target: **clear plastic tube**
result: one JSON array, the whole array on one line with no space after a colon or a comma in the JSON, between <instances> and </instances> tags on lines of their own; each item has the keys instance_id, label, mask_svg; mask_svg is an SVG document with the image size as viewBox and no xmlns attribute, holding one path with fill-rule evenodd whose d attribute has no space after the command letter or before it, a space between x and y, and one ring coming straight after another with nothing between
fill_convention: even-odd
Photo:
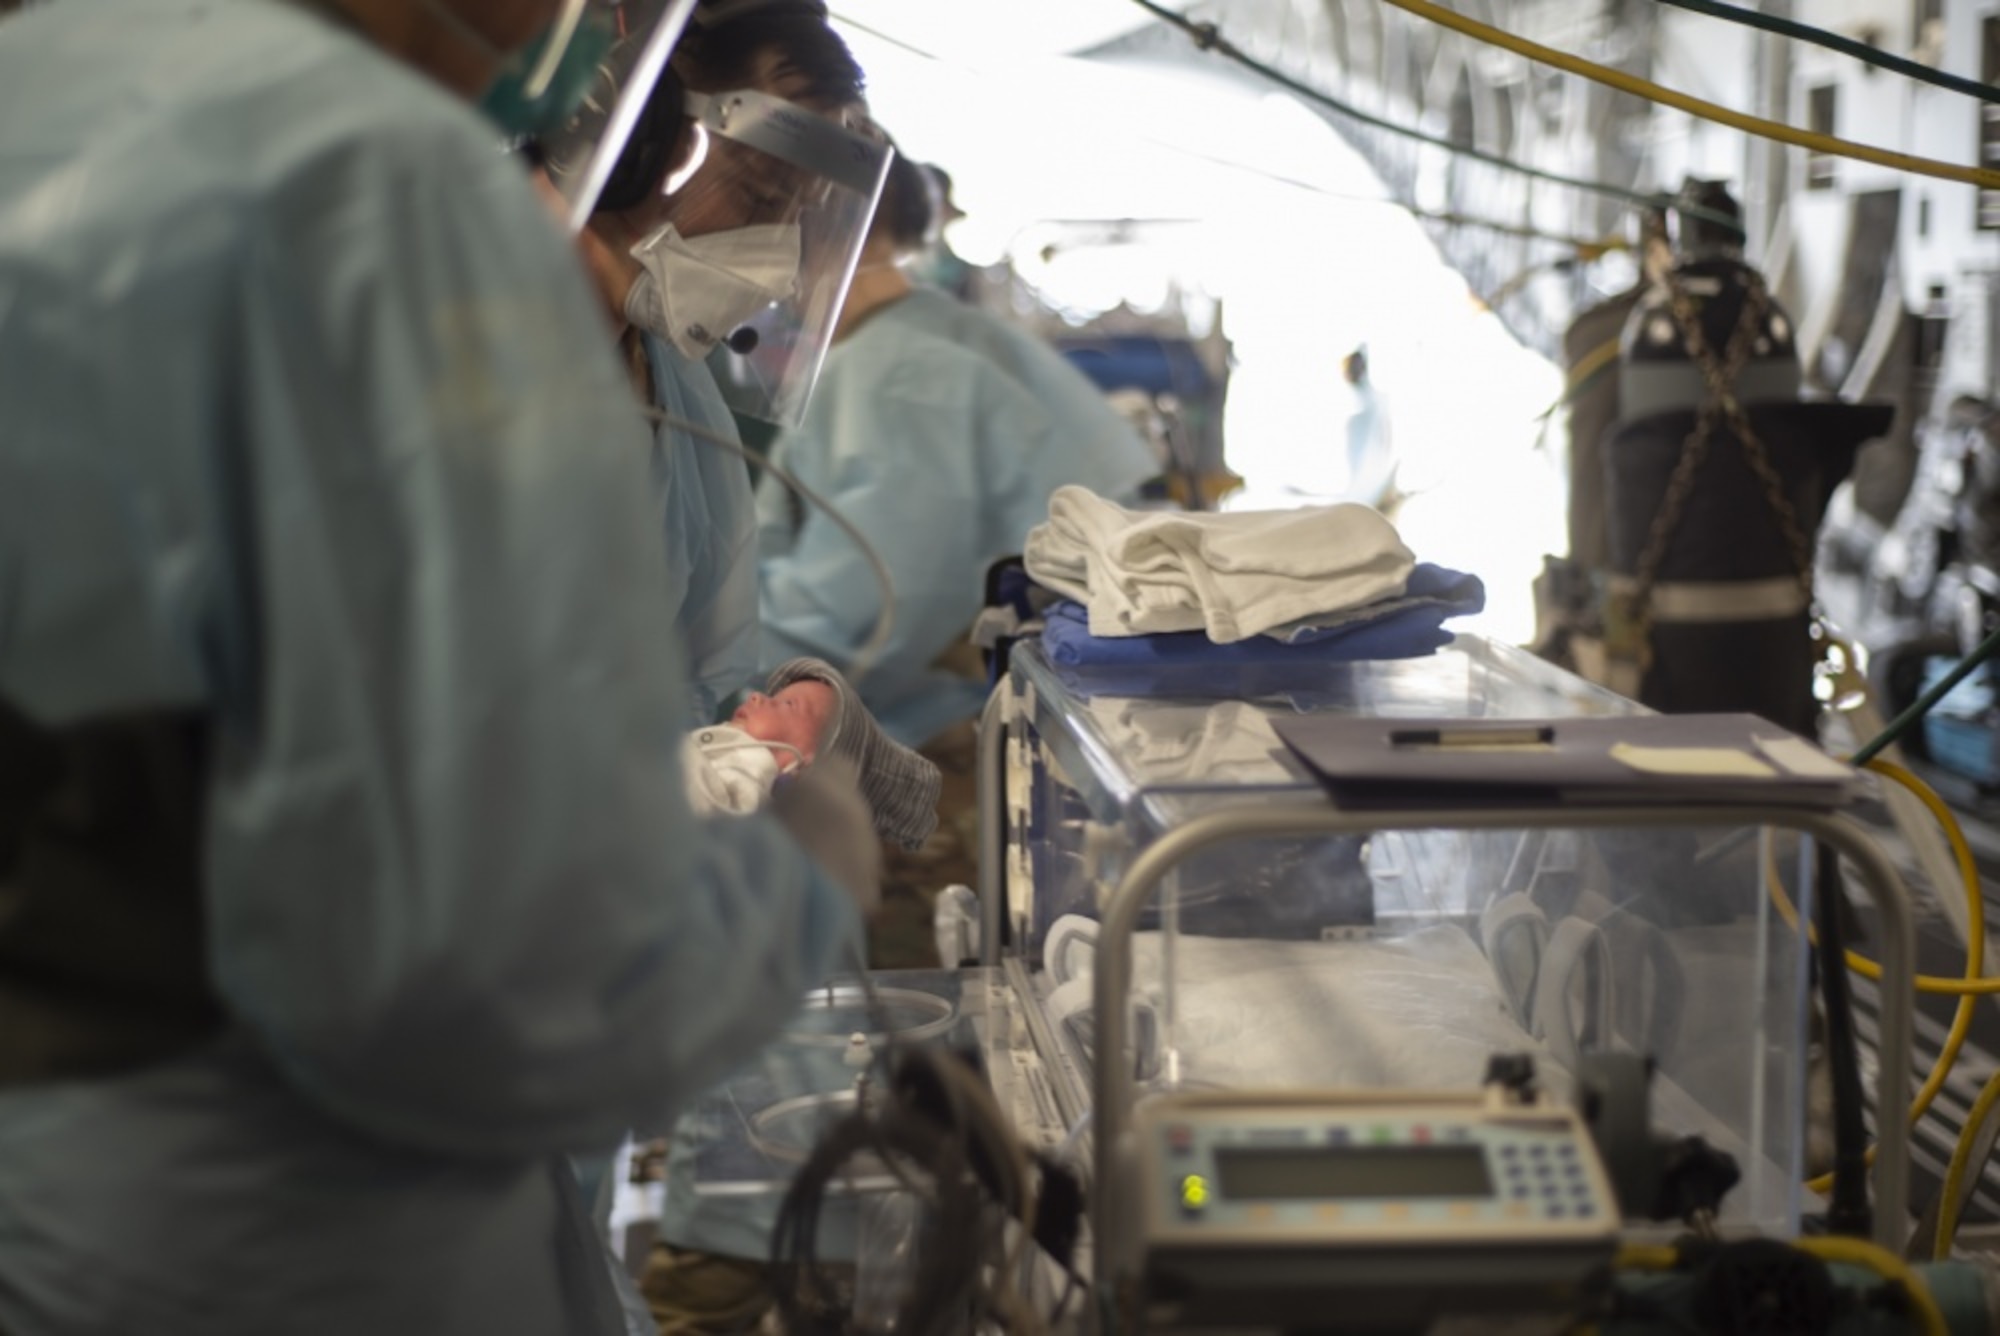
<instances>
[{"instance_id":1,"label":"clear plastic tube","mask_svg":"<svg viewBox=\"0 0 2000 1336\"><path fill-rule=\"evenodd\" d=\"M909 1289L923 1213L917 1194L907 1191L865 1193L858 1202L858 1231L852 1324L857 1332L893 1334L898 1330L900 1313Z\"/></svg>"}]
</instances>

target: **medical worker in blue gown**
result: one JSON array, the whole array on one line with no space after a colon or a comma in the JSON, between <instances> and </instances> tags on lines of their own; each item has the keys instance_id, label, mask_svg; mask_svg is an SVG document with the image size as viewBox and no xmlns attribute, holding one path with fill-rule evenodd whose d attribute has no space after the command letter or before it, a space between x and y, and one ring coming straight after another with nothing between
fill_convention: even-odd
<instances>
[{"instance_id":1,"label":"medical worker in blue gown","mask_svg":"<svg viewBox=\"0 0 2000 1336\"><path fill-rule=\"evenodd\" d=\"M617 1302L565 1159L681 1104L778 1029L804 985L828 972L876 866L860 801L836 784L799 789L789 816L697 828L670 759L687 720L680 647L665 617L644 430L574 251L470 103L557 14L556 0L67 0L0 23L0 1255L0 1330L9 1334L616 1333Z\"/></svg>"},{"instance_id":2,"label":"medical worker in blue gown","mask_svg":"<svg viewBox=\"0 0 2000 1336\"><path fill-rule=\"evenodd\" d=\"M1160 470L1145 444L1092 386L1051 347L998 317L911 282L900 266L924 248L936 215L934 188L920 164L896 158L818 385L800 425L779 439L772 456L825 496L871 537L895 585L895 631L858 688L887 731L907 745L920 745L978 712L985 688L937 662L963 639L982 603L984 569L993 559L1020 551L1029 528L1045 519L1050 492L1074 483L1120 501L1135 500L1140 485ZM849 668L873 629L881 594L860 553L833 523L800 508L775 479L765 478L758 493L766 661L809 655Z\"/></svg>"},{"instance_id":3,"label":"medical worker in blue gown","mask_svg":"<svg viewBox=\"0 0 2000 1336\"><path fill-rule=\"evenodd\" d=\"M757 335L742 331L784 289L793 308L813 306L812 280L829 269L801 272L800 245L853 253L861 241L867 215L855 216L851 235L809 234L796 220L812 197L831 188L817 175L711 131L687 103L748 91L840 124L863 105L863 72L812 0L774 0L749 7L718 6L719 20L697 11L602 197L586 239L588 259L618 330L618 344L638 394L661 412L650 461L667 549L668 605L689 650L693 727L715 722L723 703L760 677L756 525L749 471L743 459L690 431L687 425L735 442L738 426L707 362L731 336L754 347ZM615 87L625 48L608 62L605 80Z\"/></svg>"},{"instance_id":4,"label":"medical worker in blue gown","mask_svg":"<svg viewBox=\"0 0 2000 1336\"><path fill-rule=\"evenodd\" d=\"M1160 470L1148 447L1087 379L1044 342L995 315L912 283L900 266L923 250L937 216L932 184L920 165L895 159L822 375L801 423L777 442L774 458L827 498L871 538L894 580L893 633L857 685L886 731L937 764L944 779L937 829L920 850L885 850L883 913L873 924L870 959L881 968L935 964L929 900L946 885L977 882L976 718L987 689L966 635L984 600L983 573L996 558L1020 552L1029 529L1046 518L1049 494L1070 483L1126 503ZM873 631L881 598L868 565L833 522L802 510L768 477L759 485L760 587L767 661L812 655L848 671Z\"/></svg>"},{"instance_id":5,"label":"medical worker in blue gown","mask_svg":"<svg viewBox=\"0 0 2000 1336\"><path fill-rule=\"evenodd\" d=\"M838 310L838 302L812 285L848 276L846 263L863 240L884 146L847 140L836 128L855 120L861 108L863 74L819 5L807 0L774 0L763 5L720 9L721 19L698 11L601 197L583 245L636 393L660 412L649 461L659 526L665 540L666 609L689 651L694 726L712 722L724 700L753 681L759 645L756 526L748 468L718 441L736 441L738 428L708 363L726 339L754 348L756 337L743 335L780 296L794 309ZM859 194L817 173L812 153L756 134L760 113L790 117L794 108L813 114L841 166L872 155L879 168ZM688 1215L737 1223L743 1203L697 1196L692 1153L702 1129L684 1121L673 1136L667 1232ZM611 1155L602 1152L578 1157L578 1173L600 1216L609 1209ZM636 43L612 51L597 82L599 99L623 81ZM656 1316L677 1305L671 1284L653 1294ZM654 1117L635 1126L642 1137L664 1132L672 1120ZM556 157L548 165L559 181L580 166ZM854 209L828 208L827 199L845 193L857 197ZM712 108L727 98L731 105L726 126ZM824 259L816 266L800 264L807 249ZM789 161L758 146L795 152Z\"/></svg>"}]
</instances>

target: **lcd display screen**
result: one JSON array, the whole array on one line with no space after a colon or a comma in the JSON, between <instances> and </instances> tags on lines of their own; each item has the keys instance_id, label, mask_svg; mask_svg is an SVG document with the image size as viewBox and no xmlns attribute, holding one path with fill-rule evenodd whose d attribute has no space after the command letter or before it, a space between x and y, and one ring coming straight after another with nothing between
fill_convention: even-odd
<instances>
[{"instance_id":1,"label":"lcd display screen","mask_svg":"<svg viewBox=\"0 0 2000 1336\"><path fill-rule=\"evenodd\" d=\"M1473 1199L1491 1197L1493 1189L1484 1151L1475 1146L1388 1146L1374 1145L1300 1148L1217 1148L1215 1154L1219 1194L1230 1200L1310 1200L1448 1198Z\"/></svg>"}]
</instances>

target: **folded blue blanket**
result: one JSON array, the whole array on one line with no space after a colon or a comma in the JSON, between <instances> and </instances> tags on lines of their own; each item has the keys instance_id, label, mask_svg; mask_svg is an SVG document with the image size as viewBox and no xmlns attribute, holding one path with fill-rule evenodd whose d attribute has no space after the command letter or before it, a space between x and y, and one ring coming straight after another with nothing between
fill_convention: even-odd
<instances>
[{"instance_id":1,"label":"folded blue blanket","mask_svg":"<svg viewBox=\"0 0 2000 1336\"><path fill-rule=\"evenodd\" d=\"M1278 666L1417 657L1433 653L1453 638L1441 625L1449 618L1479 612L1484 606L1484 589L1478 577L1421 562L1414 568L1403 596L1351 611L1333 624L1292 627L1286 640L1263 635L1220 645L1200 631L1115 638L1091 636L1086 609L1071 601L1059 602L1047 611L1043 645L1052 663L1072 667L1204 667Z\"/></svg>"}]
</instances>

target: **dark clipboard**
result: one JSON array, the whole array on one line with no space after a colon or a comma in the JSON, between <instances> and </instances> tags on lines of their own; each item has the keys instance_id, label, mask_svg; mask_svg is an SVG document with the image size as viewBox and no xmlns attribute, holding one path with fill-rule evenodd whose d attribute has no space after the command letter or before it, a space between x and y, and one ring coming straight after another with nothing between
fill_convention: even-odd
<instances>
[{"instance_id":1,"label":"dark clipboard","mask_svg":"<svg viewBox=\"0 0 2000 1336\"><path fill-rule=\"evenodd\" d=\"M1270 722L1279 736L1343 808L1757 804L1829 810L1843 806L1855 796L1859 774L1776 724L1747 713L1536 719L1391 718L1325 715L1272 715ZM1701 757L1734 753L1754 764L1732 763L1746 773L1715 773ZM1696 765L1693 774L1673 768Z\"/></svg>"}]
</instances>

